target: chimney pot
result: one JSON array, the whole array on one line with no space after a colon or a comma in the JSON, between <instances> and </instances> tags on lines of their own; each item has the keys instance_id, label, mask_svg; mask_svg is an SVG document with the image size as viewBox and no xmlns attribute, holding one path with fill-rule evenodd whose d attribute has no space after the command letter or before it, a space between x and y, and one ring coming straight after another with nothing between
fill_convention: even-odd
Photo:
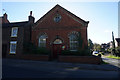
<instances>
[{"instance_id":1,"label":"chimney pot","mask_svg":"<svg viewBox=\"0 0 120 80\"><path fill-rule=\"evenodd\" d=\"M3 17L6 19L7 19L7 14L5 13Z\"/></svg>"},{"instance_id":2,"label":"chimney pot","mask_svg":"<svg viewBox=\"0 0 120 80\"><path fill-rule=\"evenodd\" d=\"M30 16L32 16L32 11L30 11Z\"/></svg>"},{"instance_id":3,"label":"chimney pot","mask_svg":"<svg viewBox=\"0 0 120 80\"><path fill-rule=\"evenodd\" d=\"M32 11L30 11L30 16L28 18L29 21L33 23L34 23L35 18L32 16Z\"/></svg>"}]
</instances>

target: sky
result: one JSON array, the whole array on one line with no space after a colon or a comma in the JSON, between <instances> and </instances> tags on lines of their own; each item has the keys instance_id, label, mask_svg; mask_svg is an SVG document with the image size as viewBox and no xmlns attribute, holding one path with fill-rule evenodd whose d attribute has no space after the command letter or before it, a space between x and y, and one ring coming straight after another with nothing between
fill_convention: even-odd
<instances>
[{"instance_id":1,"label":"sky","mask_svg":"<svg viewBox=\"0 0 120 80\"><path fill-rule=\"evenodd\" d=\"M86 21L89 21L88 28L88 39L90 39L94 42L92 43L97 43L101 44L103 43L107 43L111 41L112 41L112 30L114 33L114 37L117 38L118 36L118 2L64 2L60 1L62 2L2 2L2 7L0 15L1 16L6 12L8 14L8 18L10 22L16 22L27 21L31 10L33 13L34 18L35 16L35 21L39 20L40 18L50 10L56 5L59 4L61 6L74 14L79 17ZM3 8L5 11L2 10Z\"/></svg>"}]
</instances>

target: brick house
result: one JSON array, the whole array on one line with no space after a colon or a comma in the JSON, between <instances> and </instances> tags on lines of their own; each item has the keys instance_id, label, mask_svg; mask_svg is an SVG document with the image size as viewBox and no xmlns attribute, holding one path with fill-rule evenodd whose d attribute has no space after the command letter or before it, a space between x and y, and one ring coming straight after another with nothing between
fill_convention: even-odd
<instances>
[{"instance_id":1,"label":"brick house","mask_svg":"<svg viewBox=\"0 0 120 80\"><path fill-rule=\"evenodd\" d=\"M62 7L59 5L57 5L54 7L49 11L42 17L37 21L34 24L34 17L32 17L32 12L30 12L30 15L28 21L20 22L18 22L10 23L7 19L7 17L5 17L6 19L2 23L2 47L3 57L10 57L19 58L23 53L23 43L26 42L31 42L37 46L40 47L45 47L51 51L53 54L55 58L56 56L56 55L61 53L61 50L66 49L66 50L77 51L78 47L79 47L79 42L78 38L81 38L82 42L83 43L80 43L82 46L81 50L82 49L85 49L88 44L87 37L87 29L89 21L85 21ZM2 19L3 19L5 15L8 16L5 14Z\"/></svg>"},{"instance_id":2,"label":"brick house","mask_svg":"<svg viewBox=\"0 0 120 80\"><path fill-rule=\"evenodd\" d=\"M10 23L7 18L7 14L6 13L2 16L4 17L1 17L2 21L2 57L10 57L19 58L19 57L23 52L23 43L31 40L31 28L34 22L34 16L33 18L30 14L29 19L30 20L22 22L18 22Z\"/></svg>"}]
</instances>

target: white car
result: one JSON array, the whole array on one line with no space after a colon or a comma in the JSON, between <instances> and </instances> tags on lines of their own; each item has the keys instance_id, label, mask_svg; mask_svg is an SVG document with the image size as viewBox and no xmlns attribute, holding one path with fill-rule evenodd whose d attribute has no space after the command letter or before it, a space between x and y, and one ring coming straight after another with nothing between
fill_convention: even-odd
<instances>
[{"instance_id":1,"label":"white car","mask_svg":"<svg viewBox=\"0 0 120 80\"><path fill-rule=\"evenodd\" d=\"M93 51L92 55L98 56L99 52L97 51Z\"/></svg>"}]
</instances>

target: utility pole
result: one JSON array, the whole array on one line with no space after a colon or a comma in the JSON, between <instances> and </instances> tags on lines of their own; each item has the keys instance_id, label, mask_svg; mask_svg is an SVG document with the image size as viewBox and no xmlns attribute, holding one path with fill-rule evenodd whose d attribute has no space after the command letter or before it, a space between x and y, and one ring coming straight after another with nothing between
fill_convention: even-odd
<instances>
[{"instance_id":1,"label":"utility pole","mask_svg":"<svg viewBox=\"0 0 120 80\"><path fill-rule=\"evenodd\" d=\"M114 56L115 54L115 44L114 37L114 33L112 31L112 35L113 45L113 50L112 51Z\"/></svg>"}]
</instances>

